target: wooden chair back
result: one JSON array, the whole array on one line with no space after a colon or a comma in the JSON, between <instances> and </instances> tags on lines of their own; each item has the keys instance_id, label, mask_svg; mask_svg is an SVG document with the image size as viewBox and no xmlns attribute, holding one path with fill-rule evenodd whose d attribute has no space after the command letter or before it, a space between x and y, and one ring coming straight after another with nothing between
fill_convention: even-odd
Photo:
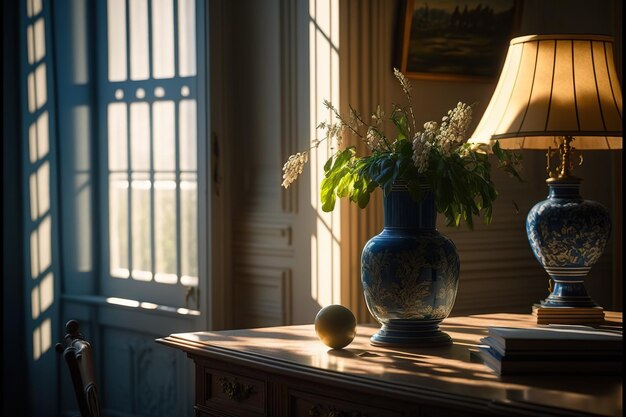
<instances>
[{"instance_id":1,"label":"wooden chair back","mask_svg":"<svg viewBox=\"0 0 626 417\"><path fill-rule=\"evenodd\" d=\"M66 329L67 333L64 338L64 343L57 343L56 347L56 351L62 354L68 366L79 408L81 417L100 417L100 409L97 388L96 384L92 348L89 342L87 342L79 331L79 326L78 322L74 320L69 320L66 325Z\"/></svg>"}]
</instances>

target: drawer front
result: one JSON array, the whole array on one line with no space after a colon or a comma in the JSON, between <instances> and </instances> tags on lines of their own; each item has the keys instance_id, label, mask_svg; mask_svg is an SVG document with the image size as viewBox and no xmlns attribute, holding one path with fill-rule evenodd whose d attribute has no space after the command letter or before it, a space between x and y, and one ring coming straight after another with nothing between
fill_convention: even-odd
<instances>
[{"instance_id":1,"label":"drawer front","mask_svg":"<svg viewBox=\"0 0 626 417\"><path fill-rule=\"evenodd\" d=\"M291 391L289 396L290 416L299 417L402 417L404 414L398 411L377 407L375 404L369 405L363 402L353 402L326 396L310 394L302 392Z\"/></svg>"},{"instance_id":2,"label":"drawer front","mask_svg":"<svg viewBox=\"0 0 626 417\"><path fill-rule=\"evenodd\" d=\"M266 381L247 376L204 367L203 369L205 390L202 405L212 408L225 411L228 414L240 416L266 416L267 387Z\"/></svg>"}]
</instances>

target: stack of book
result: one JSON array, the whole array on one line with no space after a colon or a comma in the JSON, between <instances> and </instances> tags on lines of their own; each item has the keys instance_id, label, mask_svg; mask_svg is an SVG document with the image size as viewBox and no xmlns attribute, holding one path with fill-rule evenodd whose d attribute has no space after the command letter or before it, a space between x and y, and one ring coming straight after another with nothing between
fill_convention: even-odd
<instances>
[{"instance_id":1,"label":"stack of book","mask_svg":"<svg viewBox=\"0 0 626 417\"><path fill-rule=\"evenodd\" d=\"M622 366L622 330L605 330L584 326L560 325L551 325L541 327L521 328L489 327L488 336L480 340L484 345L479 347L478 355L483 363L500 375L525 374L605 374L621 374Z\"/></svg>"},{"instance_id":2,"label":"stack of book","mask_svg":"<svg viewBox=\"0 0 626 417\"><path fill-rule=\"evenodd\" d=\"M532 309L532 313L537 319L537 324L596 324L604 322L604 312L602 307L547 307L539 304L535 304Z\"/></svg>"}]
</instances>

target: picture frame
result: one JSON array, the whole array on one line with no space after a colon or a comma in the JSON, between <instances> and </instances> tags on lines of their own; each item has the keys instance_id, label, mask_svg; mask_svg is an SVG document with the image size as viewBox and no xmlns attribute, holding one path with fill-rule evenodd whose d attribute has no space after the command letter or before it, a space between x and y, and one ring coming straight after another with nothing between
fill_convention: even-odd
<instances>
[{"instance_id":1,"label":"picture frame","mask_svg":"<svg viewBox=\"0 0 626 417\"><path fill-rule=\"evenodd\" d=\"M430 0L426 1L404 0L401 5L399 31L399 68L407 78L418 79L460 81L477 81L490 82L496 80L499 75L510 41L518 29L521 15L521 0Z\"/></svg>"}]
</instances>

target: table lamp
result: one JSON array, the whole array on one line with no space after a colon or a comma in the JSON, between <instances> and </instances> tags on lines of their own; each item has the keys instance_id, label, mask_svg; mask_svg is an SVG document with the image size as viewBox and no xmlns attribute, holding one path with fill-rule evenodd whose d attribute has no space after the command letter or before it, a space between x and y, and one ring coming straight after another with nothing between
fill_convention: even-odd
<instances>
[{"instance_id":1,"label":"table lamp","mask_svg":"<svg viewBox=\"0 0 626 417\"><path fill-rule=\"evenodd\" d=\"M589 296L584 285L584 279L603 252L609 238L611 225L608 210L598 202L583 200L579 191L581 179L573 175L573 167L580 157L580 150L609 150L622 148L622 93L613 58L613 39L607 36L576 34L527 35L512 39L496 89L486 110L470 140L474 143L489 143L498 140L502 149L530 149L547 150L548 162L548 198L535 205L527 215L526 229L530 245L535 256L551 278L550 295L539 304L543 308L564 307L580 307L582 311L594 306L604 316L602 310ZM553 156L558 156L556 171L551 170Z\"/></svg>"}]
</instances>

